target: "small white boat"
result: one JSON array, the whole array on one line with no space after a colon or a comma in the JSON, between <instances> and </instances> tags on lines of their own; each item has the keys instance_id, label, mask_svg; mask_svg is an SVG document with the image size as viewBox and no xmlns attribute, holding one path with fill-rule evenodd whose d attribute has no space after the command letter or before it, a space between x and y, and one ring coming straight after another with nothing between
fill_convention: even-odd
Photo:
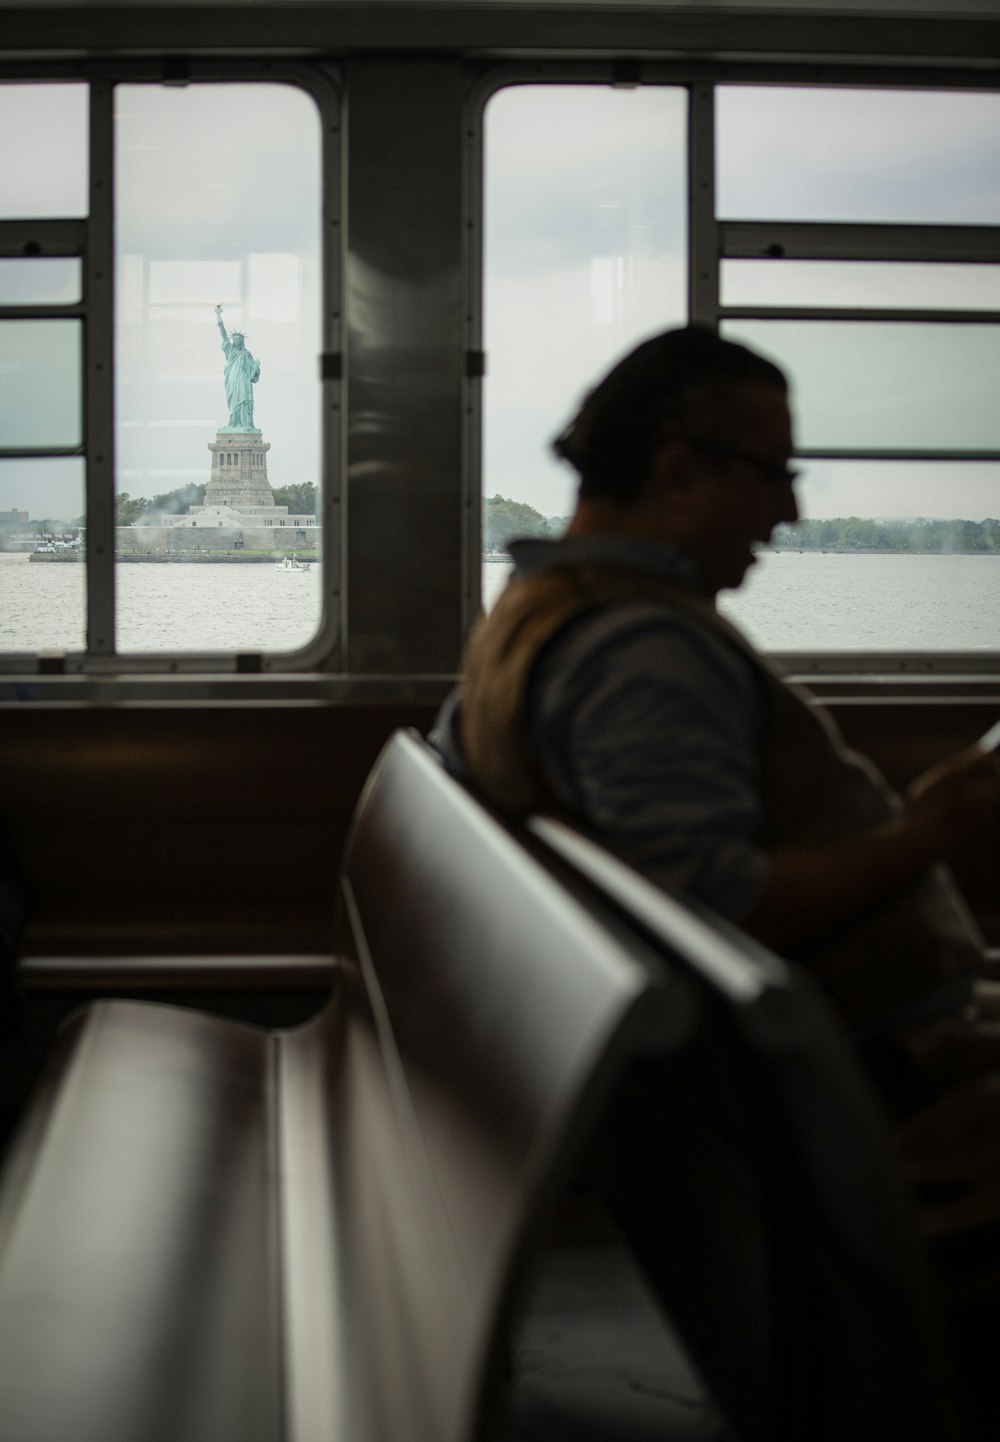
<instances>
[{"instance_id":1,"label":"small white boat","mask_svg":"<svg viewBox=\"0 0 1000 1442\"><path fill-rule=\"evenodd\" d=\"M276 563L276 569L280 571L287 571L308 572L312 563L300 561L297 557L286 556L280 561Z\"/></svg>"}]
</instances>

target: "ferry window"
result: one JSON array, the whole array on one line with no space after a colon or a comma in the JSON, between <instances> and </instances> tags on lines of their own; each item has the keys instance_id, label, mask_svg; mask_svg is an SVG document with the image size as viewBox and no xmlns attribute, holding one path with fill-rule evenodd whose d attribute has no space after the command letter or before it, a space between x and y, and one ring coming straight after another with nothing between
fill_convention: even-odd
<instances>
[{"instance_id":1,"label":"ferry window","mask_svg":"<svg viewBox=\"0 0 1000 1442\"><path fill-rule=\"evenodd\" d=\"M88 86L81 84L25 84L0 85L0 137L0 219L31 219L86 216L88 209Z\"/></svg>"},{"instance_id":2,"label":"ferry window","mask_svg":"<svg viewBox=\"0 0 1000 1442\"><path fill-rule=\"evenodd\" d=\"M29 654L51 649L77 652L84 647L86 627L85 567L81 562L81 528L84 522L84 480L82 459L72 458L24 458L0 460L0 652Z\"/></svg>"},{"instance_id":3,"label":"ferry window","mask_svg":"<svg viewBox=\"0 0 1000 1442\"><path fill-rule=\"evenodd\" d=\"M687 94L678 87L616 89L606 85L528 85L508 87L491 97L485 112L484 199L484 339L488 365L484 387L483 494L484 599L488 604L505 572L502 547L511 532L557 523L572 508L573 484L569 472L549 455L548 444L594 377L645 335L686 320L686 187Z\"/></svg>"},{"instance_id":4,"label":"ferry window","mask_svg":"<svg viewBox=\"0 0 1000 1442\"><path fill-rule=\"evenodd\" d=\"M1000 96L994 94L865 89L725 86L717 92L718 215L728 219L971 224L1000 224Z\"/></svg>"},{"instance_id":5,"label":"ferry window","mask_svg":"<svg viewBox=\"0 0 1000 1442\"><path fill-rule=\"evenodd\" d=\"M81 322L74 320L26 320L0 320L0 436L7 447L78 447L81 442Z\"/></svg>"},{"instance_id":6,"label":"ferry window","mask_svg":"<svg viewBox=\"0 0 1000 1442\"><path fill-rule=\"evenodd\" d=\"M82 298L82 266L78 258L0 259L0 305L9 306L29 304L74 304Z\"/></svg>"},{"instance_id":7,"label":"ferry window","mask_svg":"<svg viewBox=\"0 0 1000 1442\"><path fill-rule=\"evenodd\" d=\"M835 321L763 321L725 322L722 332L778 359L794 382L794 403L798 444L804 449L910 450L1000 451L1000 409L997 405L997 378L1000 374L1000 325L976 325Z\"/></svg>"},{"instance_id":8,"label":"ferry window","mask_svg":"<svg viewBox=\"0 0 1000 1442\"><path fill-rule=\"evenodd\" d=\"M318 570L320 446L320 130L318 110L309 94L287 85L236 83L173 87L119 85L116 90L116 382L118 647L119 651L291 650L305 645L317 631L321 608ZM263 532L292 517L307 539L288 537L304 567L276 577L275 566L285 558Z\"/></svg>"},{"instance_id":9,"label":"ferry window","mask_svg":"<svg viewBox=\"0 0 1000 1442\"><path fill-rule=\"evenodd\" d=\"M995 263L1000 212L1000 96L996 93L724 85L715 92L716 222L720 262L717 319L722 334L747 342L782 364L790 378L802 475L797 492L802 522L775 535L741 590L724 596L721 604L766 648L796 652L996 652L1000 596L1000 429L995 400L1000 358L1000 267Z\"/></svg>"},{"instance_id":10,"label":"ferry window","mask_svg":"<svg viewBox=\"0 0 1000 1442\"><path fill-rule=\"evenodd\" d=\"M760 552L742 588L721 594L720 607L765 649L814 653L851 651L943 653L996 651L1000 594L1000 462L830 460L806 460L800 493L803 521L776 534L772 548Z\"/></svg>"},{"instance_id":11,"label":"ferry window","mask_svg":"<svg viewBox=\"0 0 1000 1442\"><path fill-rule=\"evenodd\" d=\"M269 78L185 84L6 82L0 89L0 319L0 652L60 650L108 657L113 640L118 653L289 652L313 639L320 622L321 385L316 358L323 348L322 171L320 107L307 89ZM268 531L277 516L296 528L279 551L271 549ZM274 573L289 551L299 560L289 582ZM101 511L87 517L87 489ZM114 526L114 564L107 544Z\"/></svg>"},{"instance_id":12,"label":"ferry window","mask_svg":"<svg viewBox=\"0 0 1000 1442\"><path fill-rule=\"evenodd\" d=\"M721 267L721 299L724 306L833 306L861 309L886 309L907 308L925 310L978 309L983 307L1000 310L1000 265L907 262L724 260Z\"/></svg>"}]
</instances>

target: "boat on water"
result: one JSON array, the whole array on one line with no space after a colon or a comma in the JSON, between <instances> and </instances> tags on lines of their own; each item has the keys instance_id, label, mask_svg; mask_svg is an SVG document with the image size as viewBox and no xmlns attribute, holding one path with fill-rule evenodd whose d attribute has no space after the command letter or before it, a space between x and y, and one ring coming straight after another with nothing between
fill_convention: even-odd
<instances>
[{"instance_id":1,"label":"boat on water","mask_svg":"<svg viewBox=\"0 0 1000 1442\"><path fill-rule=\"evenodd\" d=\"M280 571L286 571L309 572L311 563L301 561L296 557L290 556L286 556L276 563L276 569Z\"/></svg>"}]
</instances>

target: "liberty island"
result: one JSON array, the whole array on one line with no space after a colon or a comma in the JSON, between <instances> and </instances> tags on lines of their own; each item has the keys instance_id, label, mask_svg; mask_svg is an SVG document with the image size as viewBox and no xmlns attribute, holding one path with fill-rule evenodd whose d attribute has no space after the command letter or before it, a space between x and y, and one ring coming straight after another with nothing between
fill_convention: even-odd
<instances>
[{"instance_id":1,"label":"liberty island","mask_svg":"<svg viewBox=\"0 0 1000 1442\"><path fill-rule=\"evenodd\" d=\"M190 505L182 516L163 516L158 523L117 528L117 553L120 560L211 560L215 561L272 560L276 553L318 552L320 532L315 515L292 515L286 505L277 505L268 475L268 454L271 448L254 420L255 390L261 374L261 361L248 350L246 333L239 329L226 330L221 303L213 309L225 363L223 375L227 417L208 446L212 461L202 503Z\"/></svg>"}]
</instances>

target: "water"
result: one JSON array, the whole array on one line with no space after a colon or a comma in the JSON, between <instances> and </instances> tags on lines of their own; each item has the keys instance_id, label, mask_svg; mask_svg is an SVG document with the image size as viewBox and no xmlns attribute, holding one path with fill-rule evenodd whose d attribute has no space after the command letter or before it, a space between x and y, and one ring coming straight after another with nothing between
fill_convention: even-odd
<instances>
[{"instance_id":1,"label":"water","mask_svg":"<svg viewBox=\"0 0 1000 1442\"><path fill-rule=\"evenodd\" d=\"M119 650L123 652L264 650L285 651L304 646L316 632L319 620L321 567L313 563L308 572L279 571L274 564L120 563L116 569ZM51 648L79 651L85 643L85 565L73 562L31 563L27 554L0 554L0 651L32 651Z\"/></svg>"},{"instance_id":2,"label":"water","mask_svg":"<svg viewBox=\"0 0 1000 1442\"><path fill-rule=\"evenodd\" d=\"M857 554L762 552L740 591L722 593L720 607L761 649L803 651L871 650L876 651L955 651L1000 649L1000 555ZM490 605L502 588L511 567L506 563L484 565L484 601Z\"/></svg>"},{"instance_id":3,"label":"water","mask_svg":"<svg viewBox=\"0 0 1000 1442\"><path fill-rule=\"evenodd\" d=\"M723 593L722 608L763 649L816 651L853 649L897 651L1000 650L1000 556L789 553L763 553L741 591ZM308 573L279 572L270 564L119 564L119 649L126 652L241 650L292 650L307 643L318 627L321 567L314 565ZM0 651L81 650L85 624L85 567L75 563L31 564L25 554L0 554ZM484 600L491 605L509 574L509 563L494 562L483 565Z\"/></svg>"}]
</instances>

